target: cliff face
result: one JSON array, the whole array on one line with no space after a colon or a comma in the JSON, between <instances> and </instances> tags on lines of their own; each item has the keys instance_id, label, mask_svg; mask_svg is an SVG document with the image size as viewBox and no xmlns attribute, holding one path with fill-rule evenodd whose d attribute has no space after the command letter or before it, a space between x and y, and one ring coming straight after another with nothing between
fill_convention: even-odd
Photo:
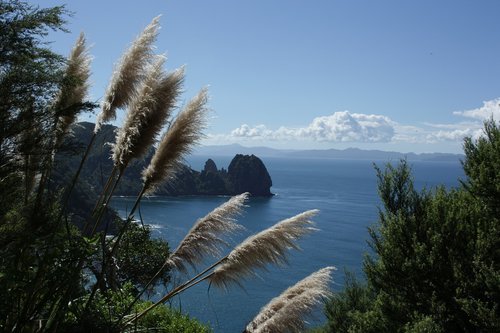
<instances>
[{"instance_id":1,"label":"cliff face","mask_svg":"<svg viewBox=\"0 0 500 333\"><path fill-rule=\"evenodd\" d=\"M238 154L232 160L228 168L228 175L229 187L228 189L231 194L237 194L245 192L249 192L253 195L260 196L271 196L270 188L272 185L272 180L265 166L261 160L254 155L244 155Z\"/></svg>"},{"instance_id":2,"label":"cliff face","mask_svg":"<svg viewBox=\"0 0 500 333\"><path fill-rule=\"evenodd\" d=\"M224 169L218 170L216 164L212 159L208 159L206 163L204 168L199 175L198 180L198 186L197 190L199 194L210 195L221 195L228 194L226 183L227 174Z\"/></svg>"},{"instance_id":3,"label":"cliff face","mask_svg":"<svg viewBox=\"0 0 500 333\"><path fill-rule=\"evenodd\" d=\"M272 182L271 178L263 162L257 157L253 155L236 155L231 162L227 171L223 168L219 170L213 160L208 159L203 170L200 172L193 170L185 166L178 172L175 180L157 192L158 195L234 195L249 192L254 196L272 196L270 189Z\"/></svg>"},{"instance_id":4,"label":"cliff face","mask_svg":"<svg viewBox=\"0 0 500 333\"><path fill-rule=\"evenodd\" d=\"M270 188L272 183L270 176L263 162L257 157L253 155L236 155L231 162L227 171L223 168L219 170L212 159L208 159L202 171L196 171L185 165L181 166L173 180L159 188L156 195L233 195L248 192L255 196L271 196ZM91 189L100 193L108 175L111 171L113 164L110 158L111 150L109 144L114 142L116 126L105 125L96 139L96 143L89 156L81 174L79 182L81 188L85 192L84 188ZM153 154L152 149L143 160L135 161L129 165L115 192L118 195L137 195L141 189L142 185L141 172L149 163ZM60 179L64 179L67 172L75 172L81 158L81 154L60 154L56 156L58 169L54 172L59 175ZM94 125L90 123L81 123L74 130L74 136L71 140L74 146L84 148L89 141Z\"/></svg>"}]
</instances>

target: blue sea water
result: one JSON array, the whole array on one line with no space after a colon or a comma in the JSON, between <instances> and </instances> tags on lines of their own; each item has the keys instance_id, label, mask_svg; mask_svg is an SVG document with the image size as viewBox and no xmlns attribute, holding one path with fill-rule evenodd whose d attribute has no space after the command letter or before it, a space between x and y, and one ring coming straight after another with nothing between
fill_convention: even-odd
<instances>
[{"instance_id":1,"label":"blue sea water","mask_svg":"<svg viewBox=\"0 0 500 333\"><path fill-rule=\"evenodd\" d=\"M269 300L278 295L289 286L324 266L334 266L339 269L333 274L333 291L342 289L344 270L349 270L361 276L363 256L369 252L367 227L376 223L380 201L377 194L376 172L371 161L359 161L324 159L303 159L263 158L264 162L271 176L273 183L272 191L276 196L269 198L251 198L243 216L238 220L247 230L234 239L234 244L248 236L264 229L281 220L310 209L319 209L321 213L314 219L319 231L305 237L300 243L301 251L290 251L289 266L280 268L270 267L268 271L261 271L258 278L252 278L244 282L244 289L234 286L227 293L203 283L185 292L174 301L171 305L210 325L217 332L241 332L247 324ZM144 222L153 226L155 235L168 240L172 249L176 247L196 220L227 200L222 197L153 197L144 199L141 204L141 214ZM411 162L416 187L429 189L439 185L450 187L457 186L464 177L459 161L453 162ZM134 198L116 198L113 205L124 216L133 203ZM198 156L187 159L193 169L200 170L207 158ZM321 324L325 320L320 307L310 321L311 325ZM219 168L228 166L230 158L213 158ZM379 162L378 166L383 167L386 162ZM211 258L206 265L216 260Z\"/></svg>"}]
</instances>

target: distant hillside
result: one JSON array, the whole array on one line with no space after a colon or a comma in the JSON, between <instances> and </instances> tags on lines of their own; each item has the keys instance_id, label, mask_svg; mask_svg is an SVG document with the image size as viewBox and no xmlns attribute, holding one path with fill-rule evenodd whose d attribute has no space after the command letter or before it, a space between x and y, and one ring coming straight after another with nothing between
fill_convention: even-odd
<instances>
[{"instance_id":1,"label":"distant hillside","mask_svg":"<svg viewBox=\"0 0 500 333\"><path fill-rule=\"evenodd\" d=\"M440 153L424 153L420 154L412 153L405 153L376 150L365 150L354 148L350 148L341 150L337 149L315 150L288 150L276 149L265 147L245 147L238 144L230 144L232 145L210 146L203 146L196 149L194 154L206 156L231 156L238 153L249 154L254 154L263 157L277 157L300 158L332 159L367 160L374 161L397 160L404 158L410 161L450 161L454 162L463 158L463 155L458 154Z\"/></svg>"}]
</instances>

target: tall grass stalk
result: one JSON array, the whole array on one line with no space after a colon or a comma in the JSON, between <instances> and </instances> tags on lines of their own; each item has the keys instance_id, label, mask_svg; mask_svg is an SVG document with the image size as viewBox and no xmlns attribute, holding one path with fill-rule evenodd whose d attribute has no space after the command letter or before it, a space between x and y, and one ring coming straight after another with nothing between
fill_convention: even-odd
<instances>
[{"instance_id":1,"label":"tall grass stalk","mask_svg":"<svg viewBox=\"0 0 500 333\"><path fill-rule=\"evenodd\" d=\"M289 249L299 249L297 242L301 237L316 230L313 225L311 218L317 214L319 210L310 210L279 222L271 227L248 238L241 243L228 254L186 282L180 285L165 295L158 301L137 315L133 316L126 321L125 325L129 325L141 318L154 308L170 299L180 293L206 280L218 287L225 289L231 284L236 284L242 286L242 280L249 275L255 275L255 270L263 269L270 264L282 265L287 263L286 255Z\"/></svg>"},{"instance_id":2,"label":"tall grass stalk","mask_svg":"<svg viewBox=\"0 0 500 333\"><path fill-rule=\"evenodd\" d=\"M304 318L309 314L313 307L331 295L329 288L329 284L331 281L331 274L335 268L333 267L326 267L315 272L287 289L277 297L273 299L261 309L257 316L247 325L244 332L248 333L279 332L293 332L304 331Z\"/></svg>"},{"instance_id":3,"label":"tall grass stalk","mask_svg":"<svg viewBox=\"0 0 500 333\"><path fill-rule=\"evenodd\" d=\"M269 264L282 265L287 264L287 251L292 248L299 249L297 240L303 236L317 230L313 227L315 223L311 220L319 211L317 210L310 210L284 220L265 230L246 239L232 251L229 254L226 261L215 269L213 273L210 277L210 282L218 287L226 288L232 283L239 284L241 280L250 275L254 275L256 269L263 269Z\"/></svg>"},{"instance_id":4,"label":"tall grass stalk","mask_svg":"<svg viewBox=\"0 0 500 333\"><path fill-rule=\"evenodd\" d=\"M101 104L101 111L97 117L93 133L81 161L77 171L67 192L64 207L66 207L70 196L92 147L98 133L104 123L116 118L116 109L126 106L136 93L137 85L141 82L144 77L144 70L149 64L153 56L153 44L158 34L160 16L156 16L152 21L135 40L127 51L123 54L121 59L116 66L106 91L103 102ZM106 195L106 189L109 189L109 183L113 177L108 178L107 185L97 201L96 206L101 205ZM94 208L92 216L97 209ZM85 229L88 227L86 222Z\"/></svg>"},{"instance_id":5,"label":"tall grass stalk","mask_svg":"<svg viewBox=\"0 0 500 333\"><path fill-rule=\"evenodd\" d=\"M114 163L114 169L118 169L118 177L114 182L108 194L106 187L103 192L104 196L98 204L100 207L97 214L91 234L94 233L119 182L126 168L132 160L142 157L154 143L157 135L171 114L179 94L184 77L184 69L181 68L169 74L165 74L163 68L165 57L157 56L155 62L148 67L146 76L141 83L138 91L132 99L129 105L129 110L123 126L118 130L112 150L112 156Z\"/></svg>"},{"instance_id":6,"label":"tall grass stalk","mask_svg":"<svg viewBox=\"0 0 500 333\"><path fill-rule=\"evenodd\" d=\"M136 94L137 85L143 80L145 76L144 71L149 64L152 57L153 43L158 35L159 23L159 16L154 18L151 22L136 39L122 57L115 69L105 94L104 99L101 105L101 111L97 117L94 129L93 134L85 152L67 195L67 201L72 190L75 185L97 135L97 134L104 123L116 117L116 109L126 106ZM98 207L102 207L110 200L109 187L115 188L117 184L117 180L113 183L115 170L113 169L91 215L92 217L97 211L97 217L90 234L94 234L103 213L102 208L98 211ZM84 233L88 226L88 220L84 227ZM121 172L117 178L121 179Z\"/></svg>"},{"instance_id":7,"label":"tall grass stalk","mask_svg":"<svg viewBox=\"0 0 500 333\"><path fill-rule=\"evenodd\" d=\"M42 172L38 186L36 201L34 212L35 214L42 203L41 201L51 174L54 157L56 151L62 143L64 137L68 132L71 126L75 121L79 112L81 111L84 100L87 95L89 87L90 67L91 59L84 34L82 32L78 38L68 57L61 86L52 104L54 114L52 135L46 138L51 154L44 159L42 168Z\"/></svg>"},{"instance_id":8,"label":"tall grass stalk","mask_svg":"<svg viewBox=\"0 0 500 333\"><path fill-rule=\"evenodd\" d=\"M163 137L149 165L142 174L147 174L150 178L145 178L142 189L138 195L135 203L118 235L118 238L114 241L112 253L114 253L114 249L118 246L119 242L129 223L132 221L135 211L144 195L153 192L157 185L164 181L167 176L174 171L170 166L179 164L182 159L187 152L191 151L192 147L201 137L201 130L204 126L205 122L207 95L205 88L196 96L176 118L172 125ZM115 159L115 165L119 165L120 159Z\"/></svg>"},{"instance_id":9,"label":"tall grass stalk","mask_svg":"<svg viewBox=\"0 0 500 333\"><path fill-rule=\"evenodd\" d=\"M124 54L116 66L103 99L101 107L101 111L96 120L94 131L96 134L104 123L116 118L116 109L126 106L135 93L137 86L144 77L144 70L148 65L153 56L153 44L158 34L160 16L154 18L151 22L134 41L129 48Z\"/></svg>"},{"instance_id":10,"label":"tall grass stalk","mask_svg":"<svg viewBox=\"0 0 500 333\"><path fill-rule=\"evenodd\" d=\"M157 149L148 167L145 172L149 170L149 174L153 178L147 178L151 181L145 181L141 190L137 197L136 201L117 237L112 240L112 246L109 255L109 259L114 256L119 246L121 240L133 218L135 211L144 195L148 190L152 192L156 185L162 182L168 174L163 170L157 170L163 166L168 166L177 165L184 156L201 137L201 130L204 126L205 122L207 95L206 89L203 89L198 95L189 102L185 108L176 118L172 125L164 136ZM87 307L90 303L99 285L99 283L96 283L87 302ZM116 158L114 163L120 167L119 176L123 173L121 166L122 160ZM103 278L106 265L103 266L97 280L100 282ZM112 190L107 202L109 202L113 192ZM128 158L123 162L128 163ZM125 150L129 147L121 147ZM121 144L125 145L123 139ZM172 150L167 152L168 148ZM133 153L127 156L133 156ZM167 170L172 172L172 169Z\"/></svg>"},{"instance_id":11,"label":"tall grass stalk","mask_svg":"<svg viewBox=\"0 0 500 333\"><path fill-rule=\"evenodd\" d=\"M221 256L222 245L228 245L221 236L228 234L232 234L245 228L235 222L235 217L241 214L250 193L244 193L233 197L229 200L213 210L204 217L198 220L178 246L169 256L162 266L142 289L128 307L124 314L129 312L133 306L150 286L154 284L160 274L166 267L175 268L183 272L187 271L186 263L194 268L196 264L200 263L203 257L207 255L216 256Z\"/></svg>"},{"instance_id":12,"label":"tall grass stalk","mask_svg":"<svg viewBox=\"0 0 500 333\"><path fill-rule=\"evenodd\" d=\"M80 110L79 106L83 103L87 95L89 87L90 67L91 58L86 43L85 35L81 33L78 38L75 45L71 51L67 61L67 65L64 75L62 87L56 97L54 105L56 112L56 131L55 150L61 144L64 137L68 132L71 126L75 122L77 115Z\"/></svg>"},{"instance_id":13,"label":"tall grass stalk","mask_svg":"<svg viewBox=\"0 0 500 333\"><path fill-rule=\"evenodd\" d=\"M146 77L142 82L136 95L132 98L124 124L117 132L115 143L112 149L112 157L115 165L119 165L120 169L134 159L142 157L154 143L158 134L170 116L179 94L184 77L184 69L182 68L168 75L163 72L163 65L166 59L162 56L157 56L155 62L148 68Z\"/></svg>"},{"instance_id":14,"label":"tall grass stalk","mask_svg":"<svg viewBox=\"0 0 500 333\"><path fill-rule=\"evenodd\" d=\"M149 165L142 173L145 194L152 194L158 186L174 174L177 167L184 156L191 151L193 147L202 137L202 132L206 123L206 115L208 111L206 104L208 101L208 92L206 88L200 91L185 107L178 115L168 130L163 136L153 157Z\"/></svg>"},{"instance_id":15,"label":"tall grass stalk","mask_svg":"<svg viewBox=\"0 0 500 333\"><path fill-rule=\"evenodd\" d=\"M187 272L187 265L194 267L202 261L206 255L216 257L221 255L222 247L228 245L226 241L220 236L234 233L244 228L239 224L235 223L235 217L241 214L244 205L250 194L244 193L230 199L230 200L218 207L202 218L197 221L175 250L170 255L166 262L167 267L175 268L182 272Z\"/></svg>"}]
</instances>

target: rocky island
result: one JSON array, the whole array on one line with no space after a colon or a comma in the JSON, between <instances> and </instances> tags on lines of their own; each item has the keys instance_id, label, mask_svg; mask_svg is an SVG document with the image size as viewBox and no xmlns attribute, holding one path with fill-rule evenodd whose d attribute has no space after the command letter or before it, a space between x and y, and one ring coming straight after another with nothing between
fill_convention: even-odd
<instances>
[{"instance_id":1,"label":"rocky island","mask_svg":"<svg viewBox=\"0 0 500 333\"><path fill-rule=\"evenodd\" d=\"M237 154L230 163L227 170L223 168L219 169L212 159L207 160L202 171L197 171L184 164L179 166L174 178L159 188L154 194L168 196L193 195L234 195L249 191L254 196L272 196L270 189L272 185L272 180L263 162L257 156ZM113 163L110 158L111 152L111 146L114 142L116 126L105 125L99 133L96 139L96 143L89 156L81 173L79 184L83 191L95 191L99 193L112 169ZM75 127L72 139L65 144L75 149L70 149L56 156L58 168L55 172L63 185L66 178L73 176L67 174L67 170L76 170L81 159L81 155L77 153L81 147L85 147L91 136L94 124L87 122L82 122ZM115 192L116 195L133 196L138 194L142 186L142 179L141 172L149 163L153 154L152 149L144 159L135 161L129 165Z\"/></svg>"},{"instance_id":2,"label":"rocky island","mask_svg":"<svg viewBox=\"0 0 500 333\"><path fill-rule=\"evenodd\" d=\"M212 159L207 160L202 171L194 170L186 164L181 164L174 177L156 190L155 195L162 196L203 195L235 195L250 191L252 196L272 196L270 189L272 185L272 180L263 162L257 156L237 154L230 163L227 170L223 168L219 169ZM69 203L73 223L81 227L88 218L94 204L93 198L100 193L113 167L113 163L111 159L111 146L114 142L116 127L109 125L104 125L95 139L95 143L88 157L82 170L76 186L70 198ZM93 123L83 122L75 126L72 137L64 143L64 148L55 157L56 161L52 176L51 186L61 189L71 182L82 158L82 153L90 140L94 126ZM115 191L116 196L137 196L142 187L142 172L151 160L154 151L152 148L144 159L134 161L128 167ZM107 210L104 221L112 221L117 218L117 214L112 210Z\"/></svg>"}]
</instances>

